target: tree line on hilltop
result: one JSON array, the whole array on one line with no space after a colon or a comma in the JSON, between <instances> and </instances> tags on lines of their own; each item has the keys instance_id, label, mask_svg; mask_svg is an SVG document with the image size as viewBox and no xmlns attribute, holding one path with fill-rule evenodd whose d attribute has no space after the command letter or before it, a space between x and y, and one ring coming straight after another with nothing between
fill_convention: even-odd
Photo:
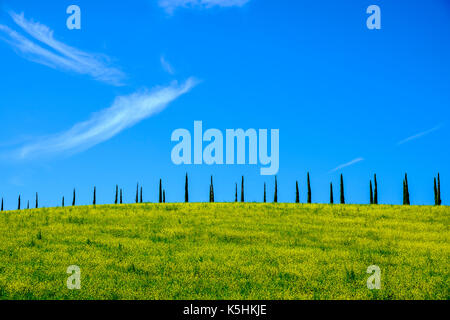
<instances>
[{"instance_id":1,"label":"tree line on hilltop","mask_svg":"<svg viewBox=\"0 0 450 320\"><path fill-rule=\"evenodd\" d=\"M374 179L369 181L369 204L374 205L378 205L378 187L377 176L375 173ZM440 182L440 176L438 172L438 176L434 178L434 205L438 206L442 205ZM411 205L410 199L408 177L406 172L403 181L403 205ZM241 179L240 201L238 198L238 183L235 184L235 194L234 201L245 203L244 175ZM159 179L159 186L158 203L166 203L166 191L163 187L162 179ZM123 204L123 189L116 185L115 190L114 204ZM136 187L135 203L143 203L143 187L138 183ZM342 173L340 176L340 193L339 204L345 204L344 179ZM307 199L306 203L312 204L312 194L309 171L307 174ZM213 177L211 175L209 193L209 203L215 203L215 193L214 188ZM189 185L188 176L186 173L185 180L185 195L184 202L189 203ZM278 203L278 181L275 175L274 184L274 190L273 203ZM295 182L295 203L300 203L300 191L298 181ZM330 196L329 203L334 204L333 184L330 182ZM92 203L95 207L97 203L97 190L94 185L93 194L93 199ZM264 181L263 198L263 202L267 203L267 195L266 184ZM76 206L76 189L73 189L72 206ZM39 201L38 192L35 195L35 208L39 208ZM21 195L18 196L18 210L22 210L21 199ZM4 211L4 200L2 197L0 211ZM65 199L63 195L61 203L61 207L65 207ZM26 209L30 209L30 204L28 200Z\"/></svg>"}]
</instances>

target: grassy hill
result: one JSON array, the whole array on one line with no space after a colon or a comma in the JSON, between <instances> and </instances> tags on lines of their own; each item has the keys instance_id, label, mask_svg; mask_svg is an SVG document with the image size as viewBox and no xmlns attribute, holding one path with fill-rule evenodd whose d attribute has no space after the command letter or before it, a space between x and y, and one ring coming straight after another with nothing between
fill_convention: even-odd
<instances>
[{"instance_id":1,"label":"grassy hill","mask_svg":"<svg viewBox=\"0 0 450 320\"><path fill-rule=\"evenodd\" d=\"M0 215L0 299L449 299L450 208L446 207L278 204L154 204L114 205L56 208L5 212ZM66 285L68 265L78 265L81 269L81 290L68 290ZM381 290L367 290L367 268L370 264L381 267Z\"/></svg>"}]
</instances>

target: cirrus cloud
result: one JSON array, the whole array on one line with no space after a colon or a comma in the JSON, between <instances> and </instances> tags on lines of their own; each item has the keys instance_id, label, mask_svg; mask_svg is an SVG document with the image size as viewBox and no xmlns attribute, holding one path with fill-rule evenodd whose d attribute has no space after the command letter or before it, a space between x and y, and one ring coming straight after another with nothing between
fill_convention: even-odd
<instances>
[{"instance_id":1,"label":"cirrus cloud","mask_svg":"<svg viewBox=\"0 0 450 320\"><path fill-rule=\"evenodd\" d=\"M360 157L355 159L354 159L346 163L342 164L331 170L327 173L332 173L347 167L353 165L362 161L364 161L364 158Z\"/></svg>"},{"instance_id":2,"label":"cirrus cloud","mask_svg":"<svg viewBox=\"0 0 450 320\"><path fill-rule=\"evenodd\" d=\"M121 96L116 98L110 107L93 114L88 120L76 124L70 129L64 132L42 138L21 147L13 153L15 158L24 159L63 153L74 153L83 151L109 139L126 129L133 126L146 118L150 117L163 110L173 101L182 95L189 92L198 82L195 78L190 78L180 85L174 82L169 86L165 87L158 87L150 91L136 93L126 96Z\"/></svg>"},{"instance_id":3,"label":"cirrus cloud","mask_svg":"<svg viewBox=\"0 0 450 320\"><path fill-rule=\"evenodd\" d=\"M9 14L18 27L20 27L25 34L22 34L15 30L5 25L0 24L0 38L13 47L19 53L29 60L52 68L90 76L96 80L118 86L122 85L125 74L120 70L114 67L110 66L110 60L106 55L88 53L63 43L55 39L53 31L48 27L38 22L26 19L23 13L17 14L11 11ZM30 37L28 38L24 35L26 34Z\"/></svg>"}]
</instances>

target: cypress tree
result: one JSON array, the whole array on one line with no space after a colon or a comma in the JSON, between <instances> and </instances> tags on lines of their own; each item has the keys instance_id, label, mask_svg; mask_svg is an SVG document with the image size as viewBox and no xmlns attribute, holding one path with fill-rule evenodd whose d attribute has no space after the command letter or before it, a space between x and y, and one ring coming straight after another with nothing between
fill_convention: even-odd
<instances>
[{"instance_id":1,"label":"cypress tree","mask_svg":"<svg viewBox=\"0 0 450 320\"><path fill-rule=\"evenodd\" d=\"M310 204L311 204L312 200L311 197L312 199L311 193L310 178L309 171L307 174L307 203Z\"/></svg>"},{"instance_id":2,"label":"cypress tree","mask_svg":"<svg viewBox=\"0 0 450 320\"><path fill-rule=\"evenodd\" d=\"M143 188L141 185L140 192L140 203L143 203Z\"/></svg>"},{"instance_id":3,"label":"cypress tree","mask_svg":"<svg viewBox=\"0 0 450 320\"><path fill-rule=\"evenodd\" d=\"M372 205L374 203L373 192L372 186L372 182L370 179L370 204Z\"/></svg>"},{"instance_id":4,"label":"cypress tree","mask_svg":"<svg viewBox=\"0 0 450 320\"><path fill-rule=\"evenodd\" d=\"M340 180L340 202L341 204L345 204L344 187L343 175L341 173Z\"/></svg>"},{"instance_id":5,"label":"cypress tree","mask_svg":"<svg viewBox=\"0 0 450 320\"><path fill-rule=\"evenodd\" d=\"M163 203L166 203L165 194L165 190L163 190Z\"/></svg>"},{"instance_id":6,"label":"cypress tree","mask_svg":"<svg viewBox=\"0 0 450 320\"><path fill-rule=\"evenodd\" d=\"M124 203L123 202L123 191L124 190L120 189L120 204Z\"/></svg>"},{"instance_id":7,"label":"cypress tree","mask_svg":"<svg viewBox=\"0 0 450 320\"><path fill-rule=\"evenodd\" d=\"M118 204L118 185L116 185L115 198L115 202L113 203Z\"/></svg>"},{"instance_id":8,"label":"cypress tree","mask_svg":"<svg viewBox=\"0 0 450 320\"><path fill-rule=\"evenodd\" d=\"M406 205L410 205L409 187L408 183L407 174L408 173L405 173L404 186L404 204Z\"/></svg>"},{"instance_id":9,"label":"cypress tree","mask_svg":"<svg viewBox=\"0 0 450 320\"><path fill-rule=\"evenodd\" d=\"M263 202L266 203L266 183L264 183L264 191Z\"/></svg>"},{"instance_id":10,"label":"cypress tree","mask_svg":"<svg viewBox=\"0 0 450 320\"><path fill-rule=\"evenodd\" d=\"M18 210L22 209L21 208L21 197L19 194L18 203Z\"/></svg>"},{"instance_id":11,"label":"cypress tree","mask_svg":"<svg viewBox=\"0 0 450 320\"><path fill-rule=\"evenodd\" d=\"M436 178L434 178L434 203L436 207L438 204L438 193L437 189Z\"/></svg>"},{"instance_id":12,"label":"cypress tree","mask_svg":"<svg viewBox=\"0 0 450 320\"><path fill-rule=\"evenodd\" d=\"M135 198L135 203L138 203L139 201L139 183L137 183L136 193Z\"/></svg>"},{"instance_id":13,"label":"cypress tree","mask_svg":"<svg viewBox=\"0 0 450 320\"><path fill-rule=\"evenodd\" d=\"M35 202L35 208L37 209L39 207L38 204L38 194L36 191Z\"/></svg>"},{"instance_id":14,"label":"cypress tree","mask_svg":"<svg viewBox=\"0 0 450 320\"><path fill-rule=\"evenodd\" d=\"M296 203L299 203L300 202L299 195L299 190L298 181L296 181Z\"/></svg>"},{"instance_id":15,"label":"cypress tree","mask_svg":"<svg viewBox=\"0 0 450 320\"><path fill-rule=\"evenodd\" d=\"M65 206L64 195L62 198L62 207L64 207Z\"/></svg>"},{"instance_id":16,"label":"cypress tree","mask_svg":"<svg viewBox=\"0 0 450 320\"><path fill-rule=\"evenodd\" d=\"M377 182L377 178L375 173L374 176L374 204L378 205L378 197Z\"/></svg>"},{"instance_id":17,"label":"cypress tree","mask_svg":"<svg viewBox=\"0 0 450 320\"><path fill-rule=\"evenodd\" d=\"M210 192L210 202L215 202L214 192L213 181L213 177L211 176Z\"/></svg>"},{"instance_id":18,"label":"cypress tree","mask_svg":"<svg viewBox=\"0 0 450 320\"><path fill-rule=\"evenodd\" d=\"M163 201L162 196L163 196L162 193L162 179L160 179L159 186L159 203L162 203L162 199Z\"/></svg>"},{"instance_id":19,"label":"cypress tree","mask_svg":"<svg viewBox=\"0 0 450 320\"><path fill-rule=\"evenodd\" d=\"M96 188L94 185L93 200L93 204L95 207L96 203Z\"/></svg>"},{"instance_id":20,"label":"cypress tree","mask_svg":"<svg viewBox=\"0 0 450 320\"><path fill-rule=\"evenodd\" d=\"M76 191L74 187L73 193L73 197L72 206L75 206L76 202Z\"/></svg>"},{"instance_id":21,"label":"cypress tree","mask_svg":"<svg viewBox=\"0 0 450 320\"><path fill-rule=\"evenodd\" d=\"M406 192L405 179L403 179L403 205L406 205Z\"/></svg>"},{"instance_id":22,"label":"cypress tree","mask_svg":"<svg viewBox=\"0 0 450 320\"><path fill-rule=\"evenodd\" d=\"M27 202L27 209L30 209L29 203L29 199Z\"/></svg>"},{"instance_id":23,"label":"cypress tree","mask_svg":"<svg viewBox=\"0 0 450 320\"><path fill-rule=\"evenodd\" d=\"M186 172L185 183L185 202L188 203L189 201L189 195L188 180L188 176Z\"/></svg>"},{"instance_id":24,"label":"cypress tree","mask_svg":"<svg viewBox=\"0 0 450 320\"><path fill-rule=\"evenodd\" d=\"M275 175L275 184L274 199L274 203L277 203L278 201L278 193L277 182L277 178Z\"/></svg>"},{"instance_id":25,"label":"cypress tree","mask_svg":"<svg viewBox=\"0 0 450 320\"><path fill-rule=\"evenodd\" d=\"M440 206L442 203L441 195L440 186L440 175L438 172L438 183L437 192L438 198L437 196L438 200L438 205Z\"/></svg>"},{"instance_id":26,"label":"cypress tree","mask_svg":"<svg viewBox=\"0 0 450 320\"><path fill-rule=\"evenodd\" d=\"M241 202L245 202L244 193L244 176L242 176L241 187Z\"/></svg>"},{"instance_id":27,"label":"cypress tree","mask_svg":"<svg viewBox=\"0 0 450 320\"><path fill-rule=\"evenodd\" d=\"M4 209L3 199L2 197L1 206L1 211L5 210Z\"/></svg>"},{"instance_id":28,"label":"cypress tree","mask_svg":"<svg viewBox=\"0 0 450 320\"><path fill-rule=\"evenodd\" d=\"M235 202L238 202L238 190L237 183L235 183Z\"/></svg>"},{"instance_id":29,"label":"cypress tree","mask_svg":"<svg viewBox=\"0 0 450 320\"><path fill-rule=\"evenodd\" d=\"M330 204L334 204L333 188L331 181L330 184Z\"/></svg>"}]
</instances>

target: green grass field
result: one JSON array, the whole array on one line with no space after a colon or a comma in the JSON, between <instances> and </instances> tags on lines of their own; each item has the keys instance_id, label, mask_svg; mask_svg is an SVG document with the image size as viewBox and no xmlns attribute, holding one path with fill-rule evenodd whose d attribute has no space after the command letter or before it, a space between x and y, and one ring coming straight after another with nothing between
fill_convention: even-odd
<instances>
[{"instance_id":1,"label":"green grass field","mask_svg":"<svg viewBox=\"0 0 450 320\"><path fill-rule=\"evenodd\" d=\"M254 204L217 204L166 204L114 205L58 208L4 212L0 214L0 299L444 299L449 300L450 207L336 205ZM81 269L81 290L68 290L66 269L70 265L78 265ZM368 290L366 283L369 275L365 272L370 264L381 267L381 290Z\"/></svg>"}]
</instances>

